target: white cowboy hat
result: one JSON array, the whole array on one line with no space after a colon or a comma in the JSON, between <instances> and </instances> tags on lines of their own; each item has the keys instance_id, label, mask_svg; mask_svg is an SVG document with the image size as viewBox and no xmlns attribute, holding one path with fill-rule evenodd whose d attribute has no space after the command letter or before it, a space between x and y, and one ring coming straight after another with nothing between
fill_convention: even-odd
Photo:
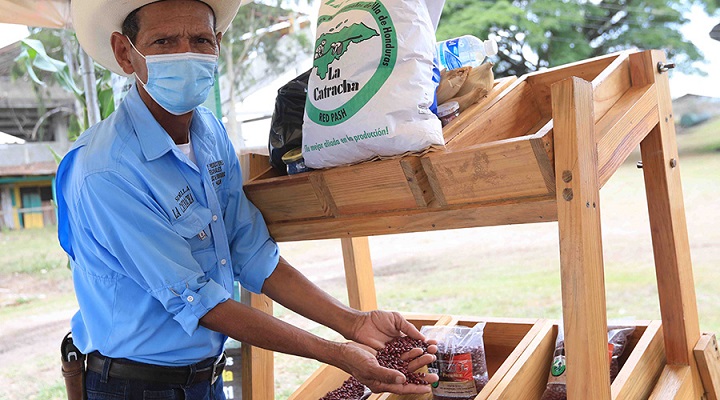
<instances>
[{"instance_id":1,"label":"white cowboy hat","mask_svg":"<svg viewBox=\"0 0 720 400\"><path fill-rule=\"evenodd\" d=\"M127 76L117 63L111 47L110 39L113 32L120 32L125 18L134 10L159 0L73 0L71 4L72 8L72 19L78 41L84 50L99 64L117 74ZM209 5L214 10L217 31L225 33L238 11L239 7L254 0L199 0Z\"/></svg>"}]
</instances>

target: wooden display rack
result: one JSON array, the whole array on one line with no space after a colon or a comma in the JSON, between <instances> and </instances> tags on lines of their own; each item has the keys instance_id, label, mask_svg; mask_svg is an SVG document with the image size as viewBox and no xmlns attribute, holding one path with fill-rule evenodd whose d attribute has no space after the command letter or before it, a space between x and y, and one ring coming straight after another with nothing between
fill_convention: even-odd
<instances>
[{"instance_id":1,"label":"wooden display rack","mask_svg":"<svg viewBox=\"0 0 720 400\"><path fill-rule=\"evenodd\" d=\"M676 146L674 126L664 54L659 51L618 53L515 78L498 79L489 97L446 127L447 150L295 175L277 177L269 169L246 184L246 194L262 212L272 235L279 241L341 238L350 306L365 311L377 308L367 236L373 235L551 221L558 221L559 229L563 315L566 342L568 395L569 400L640 399L717 399L720 392L720 358L714 336L700 334ZM641 148L659 293L661 321L638 321L619 375L611 386L607 356L607 327L599 191L638 144ZM538 399L545 388L557 327L553 321L488 318L484 336L491 380L476 399ZM274 399L272 353L244 345L244 399ZM348 375L324 365L290 398L314 400L337 387ZM429 324L473 324L482 319L475 317L407 315L418 326ZM253 295L248 302L271 313L271 303L266 297ZM432 397L376 394L371 399L427 399Z\"/></svg>"}]
</instances>

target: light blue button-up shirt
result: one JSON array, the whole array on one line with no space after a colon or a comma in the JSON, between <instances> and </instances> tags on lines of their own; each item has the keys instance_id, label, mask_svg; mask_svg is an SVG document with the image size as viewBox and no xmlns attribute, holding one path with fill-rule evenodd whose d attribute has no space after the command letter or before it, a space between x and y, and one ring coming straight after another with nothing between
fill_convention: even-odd
<instances>
[{"instance_id":1,"label":"light blue button-up shirt","mask_svg":"<svg viewBox=\"0 0 720 400\"><path fill-rule=\"evenodd\" d=\"M234 279L251 292L260 292L264 281L273 271L279 259L279 252L258 210L243 194L239 163L223 125L205 108L195 108L190 130L197 166L181 152L143 103L134 87L114 114L82 134L58 167L57 188L60 244L70 257L76 294L81 310L71 319L74 342L85 354L97 350L105 356L161 365L187 365L221 353L226 337L199 325L199 319L219 303L231 298Z\"/></svg>"}]
</instances>

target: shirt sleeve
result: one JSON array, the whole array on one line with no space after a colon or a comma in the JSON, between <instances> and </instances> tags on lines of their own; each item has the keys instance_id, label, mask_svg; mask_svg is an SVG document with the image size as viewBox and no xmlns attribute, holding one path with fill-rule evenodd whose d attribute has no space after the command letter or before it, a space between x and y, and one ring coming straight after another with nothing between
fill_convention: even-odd
<instances>
[{"instance_id":1,"label":"shirt sleeve","mask_svg":"<svg viewBox=\"0 0 720 400\"><path fill-rule=\"evenodd\" d=\"M93 252L95 258L103 260L106 265L120 274L129 277L160 302L190 336L198 328L200 319L210 310L231 296L219 283L207 278L201 267L193 257L188 241L175 231L163 209L144 191L134 186L117 173L103 172L90 175L86 178L78 196L77 213L82 232L83 250Z\"/></svg>"},{"instance_id":2,"label":"shirt sleeve","mask_svg":"<svg viewBox=\"0 0 720 400\"><path fill-rule=\"evenodd\" d=\"M230 141L226 139L227 179L226 186L228 193L228 201L224 216L227 230L235 278L246 289L255 293L260 293L265 280L270 276L277 266L280 256L278 246L269 233L265 222L261 213L247 198L242 188L242 176L238 159Z\"/></svg>"}]
</instances>

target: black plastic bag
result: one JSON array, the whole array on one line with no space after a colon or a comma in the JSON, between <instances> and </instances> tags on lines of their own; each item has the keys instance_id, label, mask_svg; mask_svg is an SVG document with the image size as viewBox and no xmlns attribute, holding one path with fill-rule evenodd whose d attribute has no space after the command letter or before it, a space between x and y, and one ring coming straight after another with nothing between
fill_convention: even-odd
<instances>
[{"instance_id":1,"label":"black plastic bag","mask_svg":"<svg viewBox=\"0 0 720 400\"><path fill-rule=\"evenodd\" d=\"M312 68L292 80L279 89L271 122L269 138L269 152L271 165L282 174L286 174L286 167L282 160L282 156L287 152L302 145L302 129L309 77Z\"/></svg>"}]
</instances>

